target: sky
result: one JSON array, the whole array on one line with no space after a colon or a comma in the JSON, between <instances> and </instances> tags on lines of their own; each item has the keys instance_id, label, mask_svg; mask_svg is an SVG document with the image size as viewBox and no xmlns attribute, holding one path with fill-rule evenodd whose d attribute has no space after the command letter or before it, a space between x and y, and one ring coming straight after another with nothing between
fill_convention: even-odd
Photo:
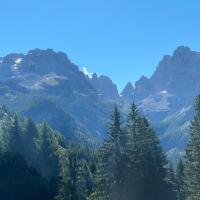
<instances>
[{"instance_id":1,"label":"sky","mask_svg":"<svg viewBox=\"0 0 200 200\"><path fill-rule=\"evenodd\" d=\"M15 52L24 53L31 49L38 48L44 49L51 48L57 51L62 51L66 53L71 60L81 68L84 67L91 72L95 72L99 75L103 74L111 77L113 81L118 87L121 90L128 81L134 82L138 80L141 75L151 76L162 57L167 54L172 54L176 47L182 45L188 46L193 50L200 51L200 0L27 0L0 0L0 56Z\"/></svg>"}]
</instances>

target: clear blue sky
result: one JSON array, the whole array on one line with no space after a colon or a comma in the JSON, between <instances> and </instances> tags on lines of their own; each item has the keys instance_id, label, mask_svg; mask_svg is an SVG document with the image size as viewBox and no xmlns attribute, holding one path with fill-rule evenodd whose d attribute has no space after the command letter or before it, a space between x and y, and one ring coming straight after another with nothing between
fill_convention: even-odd
<instances>
[{"instance_id":1,"label":"clear blue sky","mask_svg":"<svg viewBox=\"0 0 200 200\"><path fill-rule=\"evenodd\" d=\"M127 81L135 82L142 74L150 76L164 54L171 54L176 47L180 45L186 45L195 50L200 51L200 0L0 0L0 57L12 52L20 52L24 53L33 48L52 48L57 51L62 51L66 52L72 61L81 67L86 67L88 70L97 72L99 74L105 74L110 76L120 89L124 86Z\"/></svg>"}]
</instances>

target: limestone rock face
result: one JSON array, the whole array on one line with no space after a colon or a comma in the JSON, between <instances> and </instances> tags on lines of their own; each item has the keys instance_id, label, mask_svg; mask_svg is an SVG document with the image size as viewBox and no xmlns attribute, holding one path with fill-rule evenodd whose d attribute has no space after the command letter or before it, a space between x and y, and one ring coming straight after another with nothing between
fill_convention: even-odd
<instances>
[{"instance_id":1,"label":"limestone rock face","mask_svg":"<svg viewBox=\"0 0 200 200\"><path fill-rule=\"evenodd\" d=\"M98 77L95 73L94 73L92 77L91 82L94 87L97 91L99 96L101 96L106 99L114 100L118 100L119 99L119 95L117 87L112 81L109 77L102 75Z\"/></svg>"},{"instance_id":2,"label":"limestone rock face","mask_svg":"<svg viewBox=\"0 0 200 200\"><path fill-rule=\"evenodd\" d=\"M51 49L44 50L38 49L34 49L25 54L14 53L0 58L0 104L6 105L9 109L20 112L22 115L29 116L38 122L41 122L47 120L53 128L63 132L67 136L73 137L74 135L78 136L81 141L85 138L89 140L102 140L104 137L106 127L113 105L109 100L112 99L114 100L118 98L118 93L117 88L108 77L104 76L94 78L92 81L85 75L81 72L77 66L71 62L66 54L62 52L56 52ZM103 97L99 94L102 93Z\"/></svg>"},{"instance_id":3,"label":"limestone rock face","mask_svg":"<svg viewBox=\"0 0 200 200\"><path fill-rule=\"evenodd\" d=\"M141 110L149 119L153 125L156 129L160 137L162 143L165 149L170 152L176 152L181 151L185 146L187 141L188 129L193 113L193 102L195 98L200 92L200 53L198 52L191 51L188 47L180 46L174 52L171 56L169 55L163 57L152 76L149 78L143 77L138 81L136 82L134 94L134 98L136 102ZM172 151L172 149L179 149L175 151Z\"/></svg>"}]
</instances>

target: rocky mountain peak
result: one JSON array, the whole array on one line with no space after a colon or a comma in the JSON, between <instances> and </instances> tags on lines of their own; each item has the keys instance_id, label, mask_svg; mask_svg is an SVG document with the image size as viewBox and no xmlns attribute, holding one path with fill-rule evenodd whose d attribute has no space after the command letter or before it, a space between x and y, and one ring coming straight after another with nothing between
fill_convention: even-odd
<instances>
[{"instance_id":1,"label":"rocky mountain peak","mask_svg":"<svg viewBox=\"0 0 200 200\"><path fill-rule=\"evenodd\" d=\"M93 73L92 78L94 80L98 79L98 77L96 73Z\"/></svg>"},{"instance_id":2,"label":"rocky mountain peak","mask_svg":"<svg viewBox=\"0 0 200 200\"><path fill-rule=\"evenodd\" d=\"M42 50L40 49L32 49L34 50L30 50L27 54L15 54L17 53L10 54L2 58L1 57L0 68L0 79L5 77L6 79L17 75L15 74L21 75L19 74L24 75L28 73L33 73L41 76L42 75L46 75L52 73L54 73L60 75L67 75L70 73L78 73L79 71L78 67L71 62L66 54L62 52L56 52L51 49Z\"/></svg>"},{"instance_id":3,"label":"rocky mountain peak","mask_svg":"<svg viewBox=\"0 0 200 200\"><path fill-rule=\"evenodd\" d=\"M134 88L131 82L128 82L123 90L120 95L121 98L123 103L123 107L122 107L124 111L130 110L129 109L131 104L133 103L134 99Z\"/></svg>"},{"instance_id":4,"label":"rocky mountain peak","mask_svg":"<svg viewBox=\"0 0 200 200\"><path fill-rule=\"evenodd\" d=\"M116 100L119 99L119 95L117 87L112 81L109 77L102 75L98 77L97 74L94 73L92 77L91 82L94 87L97 91L100 97L101 95L104 98L112 100Z\"/></svg>"},{"instance_id":5,"label":"rocky mountain peak","mask_svg":"<svg viewBox=\"0 0 200 200\"><path fill-rule=\"evenodd\" d=\"M182 58L186 56L191 55L192 52L190 48L186 46L180 46L176 48L173 53L173 57L178 58Z\"/></svg>"},{"instance_id":6,"label":"rocky mountain peak","mask_svg":"<svg viewBox=\"0 0 200 200\"><path fill-rule=\"evenodd\" d=\"M149 80L147 77L142 77L136 82L135 93L135 97L136 101L141 100L149 95L157 94L166 89L169 93L178 95L178 96L186 98L188 96L196 94L199 89L200 85L199 77L200 75L200 54L197 52L191 51L190 48L184 46L180 46L173 52L172 56L168 55L164 56L162 60L159 63L155 71Z\"/></svg>"},{"instance_id":7,"label":"rocky mountain peak","mask_svg":"<svg viewBox=\"0 0 200 200\"><path fill-rule=\"evenodd\" d=\"M165 149L168 150L171 148L183 148L186 143L187 133L189 125L189 121L193 113L192 108L192 104L196 95L198 95L200 91L200 53L193 51L189 48L185 46L179 46L173 53L172 55L167 55L162 58L153 74L150 78L142 77L136 82L135 89L134 93L136 102L139 106L139 107L148 118L151 122L160 136L161 141Z\"/></svg>"},{"instance_id":8,"label":"rocky mountain peak","mask_svg":"<svg viewBox=\"0 0 200 200\"><path fill-rule=\"evenodd\" d=\"M145 76L141 76L141 77L135 84L134 98L137 102L138 101L149 95L150 91L150 80Z\"/></svg>"},{"instance_id":9,"label":"rocky mountain peak","mask_svg":"<svg viewBox=\"0 0 200 200\"><path fill-rule=\"evenodd\" d=\"M132 102L134 98L134 88L131 82L128 82L125 87L121 93L121 96L125 98L130 99Z\"/></svg>"},{"instance_id":10,"label":"rocky mountain peak","mask_svg":"<svg viewBox=\"0 0 200 200\"><path fill-rule=\"evenodd\" d=\"M52 55L53 55L57 54L56 53L54 50L49 48L44 50L37 48L35 49L31 49L33 50L28 51L28 55L32 55L32 54L36 56Z\"/></svg>"}]
</instances>

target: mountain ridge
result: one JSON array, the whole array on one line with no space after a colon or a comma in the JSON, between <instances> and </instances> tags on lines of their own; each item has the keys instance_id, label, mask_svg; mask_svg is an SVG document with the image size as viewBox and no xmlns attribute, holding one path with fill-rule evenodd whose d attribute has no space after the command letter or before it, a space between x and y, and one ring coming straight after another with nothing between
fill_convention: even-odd
<instances>
[{"instance_id":1,"label":"mountain ridge","mask_svg":"<svg viewBox=\"0 0 200 200\"><path fill-rule=\"evenodd\" d=\"M13 110L18 112L27 117L31 117L38 123L47 120L52 127L62 132L67 136L73 137L75 134L78 137L90 139L91 138L95 141L103 140L106 134L107 122L114 104L121 99L116 86L109 77L103 75L99 76L93 74L92 78L82 72L68 57L64 52L56 52L51 49L42 50L40 49L32 49L25 54L15 53L9 54L1 59L0 66L0 91L1 95L0 99L0 103L5 105Z\"/></svg>"},{"instance_id":2,"label":"mountain ridge","mask_svg":"<svg viewBox=\"0 0 200 200\"><path fill-rule=\"evenodd\" d=\"M49 121L53 128L72 136L76 134L84 138L90 138L97 141L105 139L105 132L110 113L114 105L117 103L125 114L134 100L142 113L145 114L152 123L157 132L166 151L173 152L170 150L176 148L181 151L186 145L189 122L193 113L193 102L195 97L200 91L200 53L193 51L189 48L184 46L179 46L172 55L164 55L150 78L143 76L134 85L129 82L120 94L117 87L109 77L104 75L99 76L95 73L91 74L84 74L68 57L64 52L56 52L51 49L44 50L38 49L31 50L24 54L13 53L1 58L0 65L0 103L6 105L16 111L18 111L24 115L33 117L38 123L46 119ZM43 114L40 114L41 110Z\"/></svg>"}]
</instances>

